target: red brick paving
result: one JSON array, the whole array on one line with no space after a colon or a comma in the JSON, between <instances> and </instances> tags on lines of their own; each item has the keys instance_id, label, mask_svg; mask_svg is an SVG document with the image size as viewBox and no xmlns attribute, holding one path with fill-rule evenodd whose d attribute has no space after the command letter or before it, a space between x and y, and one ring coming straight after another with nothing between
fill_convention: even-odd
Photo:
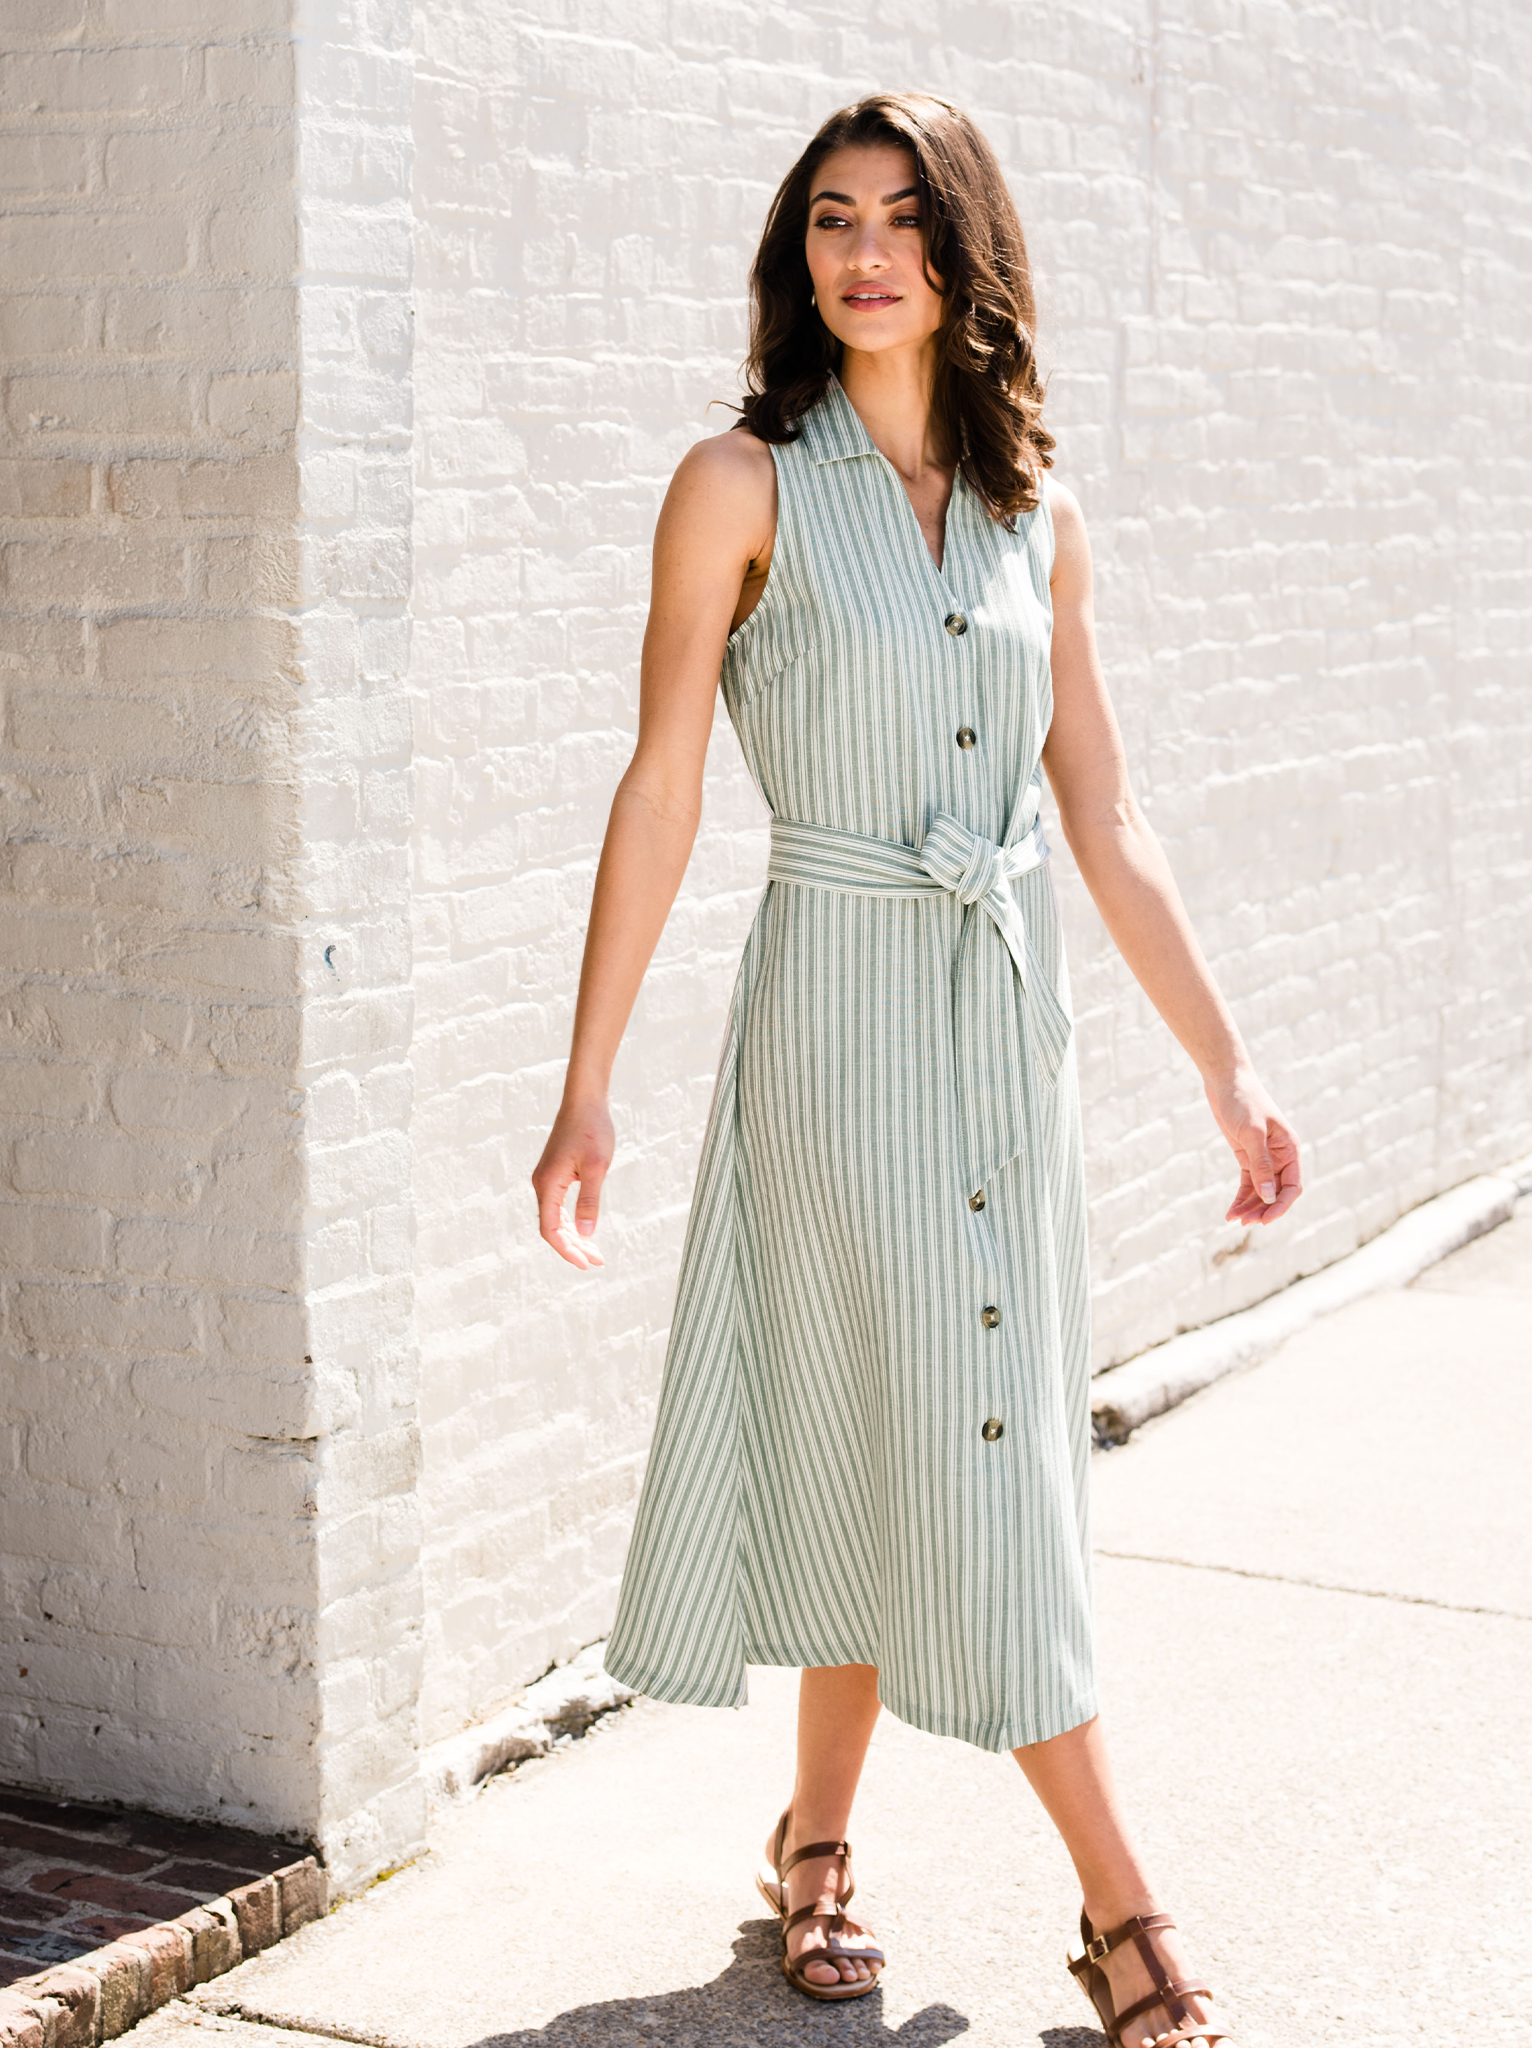
<instances>
[{"instance_id":1,"label":"red brick paving","mask_svg":"<svg viewBox=\"0 0 1532 2048\"><path fill-rule=\"evenodd\" d=\"M139 1916L148 1923L176 1917L198 1901L190 1891L170 1891L133 1883L116 1877L82 1872L77 1868L49 1869L29 1877L28 1883L34 1891L72 1902L81 1902ZM222 1886L208 1891L208 1898L221 1895Z\"/></svg>"},{"instance_id":2,"label":"red brick paving","mask_svg":"<svg viewBox=\"0 0 1532 2048\"><path fill-rule=\"evenodd\" d=\"M42 1799L0 1790L0 1987L167 1919L291 1863L305 1852L301 1847L222 1826L182 1822L151 1815Z\"/></svg>"}]
</instances>

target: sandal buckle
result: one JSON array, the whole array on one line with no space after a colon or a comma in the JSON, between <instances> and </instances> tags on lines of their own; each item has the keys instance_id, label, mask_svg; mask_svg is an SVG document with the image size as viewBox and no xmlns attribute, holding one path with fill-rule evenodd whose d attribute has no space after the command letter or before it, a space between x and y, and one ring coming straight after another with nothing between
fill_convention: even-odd
<instances>
[{"instance_id":1,"label":"sandal buckle","mask_svg":"<svg viewBox=\"0 0 1532 2048\"><path fill-rule=\"evenodd\" d=\"M1099 1936L1086 1944L1084 1952L1086 1958L1093 1963L1102 1963L1111 1951L1111 1944L1105 1936Z\"/></svg>"}]
</instances>

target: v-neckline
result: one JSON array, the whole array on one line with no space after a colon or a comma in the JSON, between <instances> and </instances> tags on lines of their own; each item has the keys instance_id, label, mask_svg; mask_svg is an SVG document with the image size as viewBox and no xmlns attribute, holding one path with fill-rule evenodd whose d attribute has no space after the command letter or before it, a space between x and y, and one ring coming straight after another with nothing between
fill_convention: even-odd
<instances>
[{"instance_id":1,"label":"v-neckline","mask_svg":"<svg viewBox=\"0 0 1532 2048\"><path fill-rule=\"evenodd\" d=\"M832 370L833 385L864 443L866 452L872 454L885 468L897 492L920 555L944 594L955 601L957 593L946 572L952 555L953 513L964 481L960 464L954 470L952 486L944 513L942 561L939 566L929 545L904 480L886 454L878 447L838 378Z\"/></svg>"}]
</instances>

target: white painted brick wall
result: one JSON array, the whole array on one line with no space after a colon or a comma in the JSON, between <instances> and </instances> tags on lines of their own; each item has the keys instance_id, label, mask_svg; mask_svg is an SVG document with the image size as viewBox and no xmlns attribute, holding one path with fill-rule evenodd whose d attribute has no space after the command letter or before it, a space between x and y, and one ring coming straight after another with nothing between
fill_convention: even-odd
<instances>
[{"instance_id":1,"label":"white painted brick wall","mask_svg":"<svg viewBox=\"0 0 1532 2048\"><path fill-rule=\"evenodd\" d=\"M317 1428L305 1356L298 1121L299 959L292 928L296 813L292 772L296 311L291 285L293 124L283 6L251 0L178 8L86 0L5 9L0 154L4 767L4 959L0 1000L0 1553L0 1778L265 1824L306 1826L317 1802L312 1438Z\"/></svg>"},{"instance_id":2,"label":"white painted brick wall","mask_svg":"<svg viewBox=\"0 0 1532 2048\"><path fill-rule=\"evenodd\" d=\"M1532 621L1525 102L1532 24L1515 6L1248 9L1178 0L981 8L891 0L766 15L733 1L620 8L588 0L12 0L0 57L0 324L6 952L0 1001L0 1567L11 1632L0 1661L0 1777L315 1831L344 1883L410 1851L421 1829L417 1747L478 1717L607 1625L649 1432L691 1182L734 963L764 875L763 813L721 719L701 841L621 1057L603 1275L577 1279L537 1242L526 1180L558 1095L585 912L608 800L632 740L651 522L673 463L736 388L745 269L770 189L824 111L877 83L929 83L975 111L1014 179L1038 261L1062 472L1082 493L1096 538L1104 641L1143 793L1260 1059L1310 1142L1311 1192L1290 1225L1253 1241L1219 1223L1229 1179L1189 1070L1113 958L1061 854L1085 1079L1101 1362L1254 1299L1382 1229L1405 1207L1529 1145L1527 826L1532 737L1521 650Z\"/></svg>"},{"instance_id":3,"label":"white painted brick wall","mask_svg":"<svg viewBox=\"0 0 1532 2048\"><path fill-rule=\"evenodd\" d=\"M427 1735L447 1734L606 1626L647 1440L688 1198L734 961L765 870L760 807L721 725L698 849L618 1066L604 1273L576 1279L537 1242L526 1182L557 1098L588 895L610 792L631 744L651 523L672 464L737 387L745 268L770 190L825 111L875 85L930 84L974 111L1012 176L1038 262L1061 474L1080 491L1095 535L1104 643L1141 790L1261 1064L1309 1142L1310 1194L1269 1239L1223 1226L1230 1176L1192 1072L1123 971L1061 854L1086 1096L1100 1362L1249 1302L1350 1249L1421 1199L1526 1148L1531 1127L1527 819L1532 740L1520 649L1531 627L1525 133L1532 21L1508 0L1477 10L1204 4L804 5L786 15L725 0L670 8L463 0L416 10L415 1187L423 1394Z\"/></svg>"},{"instance_id":4,"label":"white painted brick wall","mask_svg":"<svg viewBox=\"0 0 1532 2048\"><path fill-rule=\"evenodd\" d=\"M297 20L284 0L160 7L89 1L8 15L1 239L5 365L4 529L7 950L3 1050L4 1561L10 1641L0 1671L0 1775L82 1796L115 1796L315 1835L342 1884L410 1851L424 1821L416 1761L421 1625L409 1140L409 13L319 0Z\"/></svg>"}]
</instances>

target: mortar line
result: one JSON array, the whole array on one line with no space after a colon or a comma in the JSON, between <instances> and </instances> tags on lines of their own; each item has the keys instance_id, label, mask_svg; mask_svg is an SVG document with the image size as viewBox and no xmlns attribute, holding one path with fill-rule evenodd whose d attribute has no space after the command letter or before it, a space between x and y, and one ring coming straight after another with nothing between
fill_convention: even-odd
<instances>
[{"instance_id":1,"label":"mortar line","mask_svg":"<svg viewBox=\"0 0 1532 2048\"><path fill-rule=\"evenodd\" d=\"M1338 1585L1334 1583L1216 1563L1206 1563L1180 1558L1097 1548L1095 1555L1123 1561L1148 1562L1196 1571L1205 1571L1398 1604L1418 1605L1442 1611L1528 1622L1532 1617L1515 1611L1443 1601L1424 1596Z\"/></svg>"}]
</instances>

